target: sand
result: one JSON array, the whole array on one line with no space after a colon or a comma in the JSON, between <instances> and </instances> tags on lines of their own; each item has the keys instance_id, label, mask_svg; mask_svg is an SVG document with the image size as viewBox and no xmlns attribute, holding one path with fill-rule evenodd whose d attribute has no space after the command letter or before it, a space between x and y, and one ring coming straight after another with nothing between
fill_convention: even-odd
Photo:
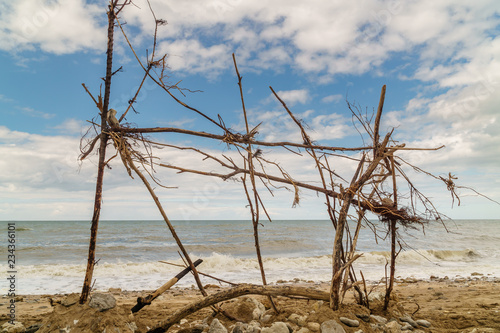
<instances>
[{"instance_id":1,"label":"sand","mask_svg":"<svg viewBox=\"0 0 500 333\"><path fill-rule=\"evenodd\" d=\"M500 332L500 279L477 278L439 279L427 281L417 281L409 279L396 283L394 291L394 300L389 311L384 313L380 307L380 302L372 301L371 313L383 316L389 319L408 313L415 319L425 319L433 325L429 328L419 327L423 332ZM58 303L64 302L65 295L30 295L20 296L16 304L16 319L26 327L43 323L44 327L38 332L66 332L60 328L78 325L79 329L72 329L71 332L101 332L106 327L119 327L121 332L131 332L136 327L129 327L132 321L137 328L136 332L146 332L148 328L154 327L167 316L183 306L201 298L198 291L193 288L185 289L172 288L133 316L129 310L135 305L137 296L145 296L147 292L113 290L109 291L116 298L117 307L100 313L86 305L64 306ZM335 313L329 310L326 303L320 311L318 301L310 301L280 297L277 301L282 313L262 326L269 326L276 321L286 321L290 314L294 313L308 317L308 321L321 322L330 319L337 319L342 316L357 319L353 314L366 311L351 303L353 298L348 296L342 309ZM180 325L173 326L168 332L173 332L193 327L193 322L199 323L213 312L209 309L204 309L190 316ZM7 321L7 314L8 297L1 298L0 325ZM346 332L355 332L361 329L365 332L374 332L370 325L361 321L361 326L356 328L344 327ZM295 283L304 286L327 290L328 284L296 281ZM219 314L217 318L229 329L234 323ZM264 296L252 296L260 301L269 309L269 302ZM376 287L368 286L373 289L372 295L376 296L378 292L383 290L382 286ZM215 293L222 289L212 285L208 293Z\"/></svg>"}]
</instances>

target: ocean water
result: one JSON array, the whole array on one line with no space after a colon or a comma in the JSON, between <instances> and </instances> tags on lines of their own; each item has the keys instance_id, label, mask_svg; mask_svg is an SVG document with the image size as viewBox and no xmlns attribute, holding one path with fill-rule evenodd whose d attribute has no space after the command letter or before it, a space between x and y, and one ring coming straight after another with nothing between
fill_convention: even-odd
<instances>
[{"instance_id":1,"label":"ocean water","mask_svg":"<svg viewBox=\"0 0 500 333\"><path fill-rule=\"evenodd\" d=\"M400 228L403 248L397 259L396 276L428 279L432 276L469 277L473 273L479 273L488 278L500 278L500 220L459 220L447 223L448 232L441 224L434 222L422 229L405 232ZM126 290L149 290L156 289L178 273L181 269L158 261L165 261L181 264L177 247L164 221L100 221L96 257L99 261L94 271L95 289L106 290L111 287ZM79 292L84 279L90 233L90 221L15 221L16 233L16 294L45 294ZM331 277L331 256L333 244L334 230L331 221L292 221L266 222L259 228L262 254L268 282L297 279L320 281L329 281ZM252 225L250 221L172 221L177 233L193 259L201 258L204 262L198 267L200 271L236 283L260 283L260 273L256 259ZM390 248L388 240L380 239L376 240L372 229L363 227L358 242L358 252L363 254L354 264L355 272L362 271L367 281L377 281L385 276L385 268ZM7 221L1 221L0 270L6 276L0 279L0 294L6 294L8 289L7 242ZM184 287L194 285L194 278L188 275L175 285ZM383 238L386 233L383 223L374 222L378 235ZM210 278L202 277L202 283L218 283Z\"/></svg>"}]
</instances>

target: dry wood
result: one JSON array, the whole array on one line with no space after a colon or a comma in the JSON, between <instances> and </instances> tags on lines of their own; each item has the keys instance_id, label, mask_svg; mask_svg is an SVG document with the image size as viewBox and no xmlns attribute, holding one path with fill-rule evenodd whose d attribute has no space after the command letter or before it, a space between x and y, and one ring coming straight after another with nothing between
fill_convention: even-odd
<instances>
[{"instance_id":1,"label":"dry wood","mask_svg":"<svg viewBox=\"0 0 500 333\"><path fill-rule=\"evenodd\" d=\"M112 75L113 50L114 36L114 30L115 10L119 0L114 0L110 2L108 10L108 32L107 59L105 83L104 103L101 112L101 127L99 157L96 185L94 205L92 220L90 241L86 272L79 302L82 304L86 302L91 290L91 285L95 263L95 254L97 239L98 227L100 215L102 199L102 191L104 174L106 150L108 139L108 135L102 130L107 128L107 115L110 96L111 81ZM91 146L89 152L90 152L96 141Z\"/></svg>"},{"instance_id":2,"label":"dry wood","mask_svg":"<svg viewBox=\"0 0 500 333\"><path fill-rule=\"evenodd\" d=\"M138 297L136 305L131 309L132 313L138 312L140 310L145 306L151 304L152 301L169 289L174 285L190 271L191 271L191 267L187 267L173 278L152 293L145 297ZM197 259L193 264L195 267L202 263L202 259Z\"/></svg>"},{"instance_id":3,"label":"dry wood","mask_svg":"<svg viewBox=\"0 0 500 333\"><path fill-rule=\"evenodd\" d=\"M329 301L329 294L326 292L311 288L288 286L263 286L247 284L244 284L206 297L201 300L192 303L177 311L168 317L157 327L147 332L150 333L156 333L165 332L174 324L178 322L185 317L206 307L231 299L244 295L254 294L258 295L275 296L299 296L314 300L318 300Z\"/></svg>"}]
</instances>

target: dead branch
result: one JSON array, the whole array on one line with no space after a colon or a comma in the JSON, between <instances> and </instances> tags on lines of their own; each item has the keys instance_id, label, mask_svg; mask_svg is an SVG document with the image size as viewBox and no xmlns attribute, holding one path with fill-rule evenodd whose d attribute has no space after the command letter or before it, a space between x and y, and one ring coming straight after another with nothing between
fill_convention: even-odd
<instances>
[{"instance_id":1,"label":"dead branch","mask_svg":"<svg viewBox=\"0 0 500 333\"><path fill-rule=\"evenodd\" d=\"M329 297L328 293L311 288L288 286L264 286L245 284L206 297L199 301L194 302L177 311L168 317L157 327L147 332L150 333L155 333L166 332L171 326L187 316L209 306L244 295L255 294L269 296L301 296L310 299L328 301Z\"/></svg>"}]
</instances>

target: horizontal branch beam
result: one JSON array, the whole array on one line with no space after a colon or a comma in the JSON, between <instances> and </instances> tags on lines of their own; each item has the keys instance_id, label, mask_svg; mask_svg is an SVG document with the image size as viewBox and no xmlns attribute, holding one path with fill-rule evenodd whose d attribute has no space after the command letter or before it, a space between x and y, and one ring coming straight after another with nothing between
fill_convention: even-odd
<instances>
[{"instance_id":1,"label":"horizontal branch beam","mask_svg":"<svg viewBox=\"0 0 500 333\"><path fill-rule=\"evenodd\" d=\"M351 148L341 147L335 147L319 145L311 145L288 142L269 142L252 140L242 135L240 138L236 136L229 137L224 135L220 135L199 131L195 131L177 128L166 128L162 127L148 128L132 128L120 127L113 130L125 133L178 133L202 137L220 140L231 144L232 142L265 146L286 146L311 149L335 151L361 151L373 149L373 147L355 147Z\"/></svg>"}]
</instances>

